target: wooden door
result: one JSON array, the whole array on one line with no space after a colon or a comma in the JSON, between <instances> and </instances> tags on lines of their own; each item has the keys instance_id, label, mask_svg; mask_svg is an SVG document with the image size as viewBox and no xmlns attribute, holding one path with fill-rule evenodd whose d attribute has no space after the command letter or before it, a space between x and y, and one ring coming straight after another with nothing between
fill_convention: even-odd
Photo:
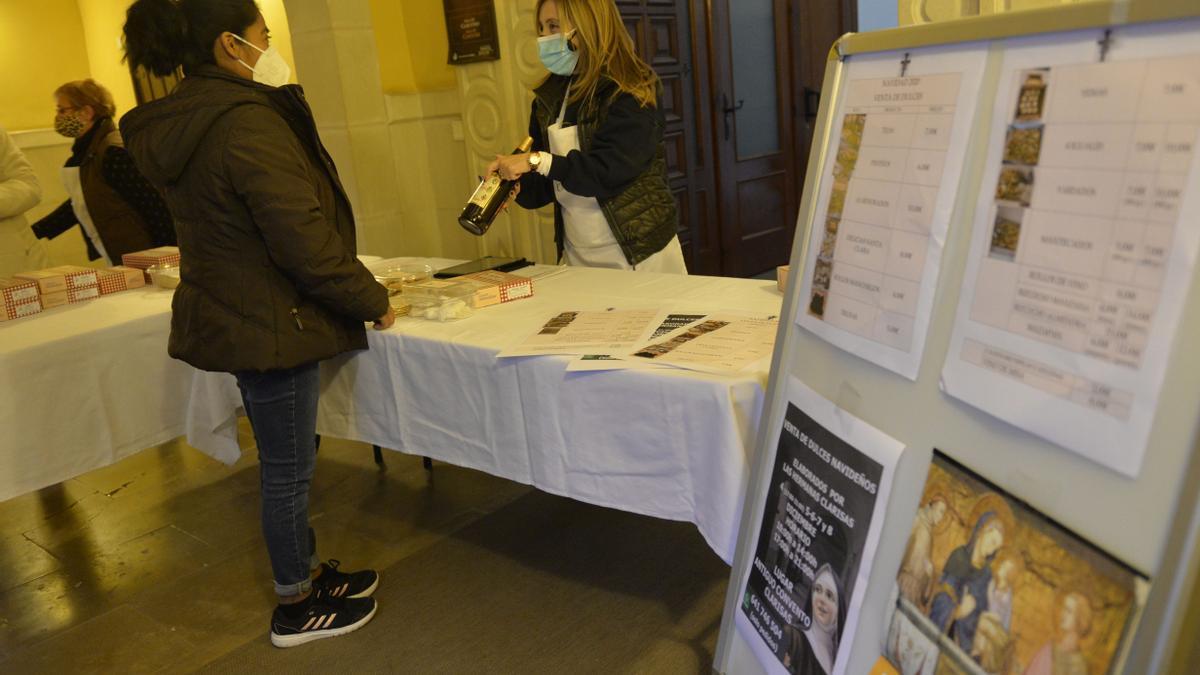
<instances>
[{"instance_id":1,"label":"wooden door","mask_svg":"<svg viewBox=\"0 0 1200 675\"><path fill-rule=\"evenodd\" d=\"M655 69L662 82L663 90L660 105L666 119L665 140L669 184L676 198L679 214L679 235L689 270L695 274L719 275L721 252L714 185L713 150L709 141L710 111L705 103L708 99L708 51L704 0L616 0L617 4L640 56Z\"/></svg>"},{"instance_id":2,"label":"wooden door","mask_svg":"<svg viewBox=\"0 0 1200 675\"><path fill-rule=\"evenodd\" d=\"M856 27L855 0L616 0L639 54L655 69L663 83L662 108L668 122L665 136L670 184L679 205L681 241L691 273L749 277L788 262L828 51L837 38Z\"/></svg>"},{"instance_id":3,"label":"wooden door","mask_svg":"<svg viewBox=\"0 0 1200 675\"><path fill-rule=\"evenodd\" d=\"M790 36L787 0L712 0L713 60L713 102L715 117L715 144L718 151L718 180L723 274L730 276L751 276L787 261L798 207L797 170L793 139L792 92L788 62Z\"/></svg>"},{"instance_id":4,"label":"wooden door","mask_svg":"<svg viewBox=\"0 0 1200 675\"><path fill-rule=\"evenodd\" d=\"M806 178L806 166L810 153L829 52L835 42L846 33L857 29L857 8L855 0L789 0L789 24L791 28L791 80L794 84L792 94L795 125L794 142L797 161L797 191L801 190Z\"/></svg>"},{"instance_id":5,"label":"wooden door","mask_svg":"<svg viewBox=\"0 0 1200 675\"><path fill-rule=\"evenodd\" d=\"M753 276L787 262L790 254L828 50L843 33L854 30L857 24L854 0L711 0L714 137L718 150L717 181L720 206L723 274L730 276Z\"/></svg>"}]
</instances>

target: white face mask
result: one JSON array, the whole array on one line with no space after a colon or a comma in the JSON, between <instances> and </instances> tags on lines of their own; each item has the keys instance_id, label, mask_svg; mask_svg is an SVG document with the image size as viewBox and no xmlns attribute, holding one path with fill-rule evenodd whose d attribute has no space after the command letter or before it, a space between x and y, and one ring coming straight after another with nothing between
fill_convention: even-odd
<instances>
[{"instance_id":1,"label":"white face mask","mask_svg":"<svg viewBox=\"0 0 1200 675\"><path fill-rule=\"evenodd\" d=\"M262 50L255 45L237 35L233 34L236 39L259 51L261 55L255 66L251 66L240 59L237 61L253 73L253 80L262 84L274 87L280 87L287 83L291 73L290 67L273 45L266 50Z\"/></svg>"}]
</instances>

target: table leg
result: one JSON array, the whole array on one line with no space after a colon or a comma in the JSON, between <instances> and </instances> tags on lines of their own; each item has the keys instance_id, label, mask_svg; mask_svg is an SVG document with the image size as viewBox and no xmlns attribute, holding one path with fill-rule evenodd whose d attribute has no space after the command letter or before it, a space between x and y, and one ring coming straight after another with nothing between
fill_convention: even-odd
<instances>
[{"instance_id":1,"label":"table leg","mask_svg":"<svg viewBox=\"0 0 1200 675\"><path fill-rule=\"evenodd\" d=\"M431 458L427 457L422 457L423 464L423 468L427 471L432 472L433 467Z\"/></svg>"},{"instance_id":2,"label":"table leg","mask_svg":"<svg viewBox=\"0 0 1200 675\"><path fill-rule=\"evenodd\" d=\"M383 468L384 464L384 459L382 453L381 447L377 445L373 445L374 460L377 465Z\"/></svg>"}]
</instances>

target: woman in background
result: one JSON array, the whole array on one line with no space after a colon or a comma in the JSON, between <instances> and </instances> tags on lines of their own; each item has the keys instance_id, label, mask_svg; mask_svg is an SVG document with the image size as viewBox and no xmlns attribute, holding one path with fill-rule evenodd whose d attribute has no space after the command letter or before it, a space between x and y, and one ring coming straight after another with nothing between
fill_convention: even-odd
<instances>
[{"instance_id":1,"label":"woman in background","mask_svg":"<svg viewBox=\"0 0 1200 675\"><path fill-rule=\"evenodd\" d=\"M23 214L40 202L41 189L32 167L4 129L0 127L0 277L7 277L19 272L41 269L49 265L43 248L30 231Z\"/></svg>"},{"instance_id":2,"label":"woman in background","mask_svg":"<svg viewBox=\"0 0 1200 675\"><path fill-rule=\"evenodd\" d=\"M169 354L204 370L234 373L257 443L260 464L263 535L271 563L278 603L271 618L270 639L279 648L349 633L373 619L378 572L342 573L336 561L320 562L309 520L309 492L316 461L315 435L320 384L319 363L338 354L367 348L364 321L386 330L394 321L386 291L356 257L356 232L351 207L299 86L287 84L291 69L271 45L269 32L254 0L138 0L129 8L125 28L127 57L131 63L163 76L183 67L185 77L171 95L138 107L121 120L133 156L155 185L165 187L178 226L182 277L173 299Z\"/></svg>"},{"instance_id":3,"label":"woman in background","mask_svg":"<svg viewBox=\"0 0 1200 675\"><path fill-rule=\"evenodd\" d=\"M660 84L654 71L638 57L613 0L537 0L536 12L540 58L551 74L535 91L529 134L534 139L533 152L499 157L488 168L487 175L497 171L506 180L520 179L517 203L528 210L555 203L555 235L560 257L569 265L687 274L678 236L677 205L667 183L663 132L665 121L656 101Z\"/></svg>"},{"instance_id":4,"label":"woman in background","mask_svg":"<svg viewBox=\"0 0 1200 675\"><path fill-rule=\"evenodd\" d=\"M160 194L141 175L127 152L114 122L115 108L111 92L91 79L65 83L55 91L56 105L55 130L63 136L75 139L71 154L62 170L62 177L69 199L32 226L38 238L55 238L77 225L82 226L89 260L105 259L108 265L119 265L123 254L166 245L175 245L176 239L172 218Z\"/></svg>"}]
</instances>

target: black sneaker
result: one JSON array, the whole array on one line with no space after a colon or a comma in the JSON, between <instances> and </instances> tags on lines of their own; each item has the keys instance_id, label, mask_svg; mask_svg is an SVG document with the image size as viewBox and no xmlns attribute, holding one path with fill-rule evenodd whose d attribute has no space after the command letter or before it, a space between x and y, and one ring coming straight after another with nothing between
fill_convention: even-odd
<instances>
[{"instance_id":1,"label":"black sneaker","mask_svg":"<svg viewBox=\"0 0 1200 675\"><path fill-rule=\"evenodd\" d=\"M378 603L372 598L350 599L330 599L315 589L306 609L293 618L289 617L282 607L277 607L273 613L270 637L272 644L279 648L293 647L316 640L343 635L354 631L366 624L374 617Z\"/></svg>"},{"instance_id":2,"label":"black sneaker","mask_svg":"<svg viewBox=\"0 0 1200 675\"><path fill-rule=\"evenodd\" d=\"M355 572L342 572L338 570L341 561L331 558L328 562L320 564L320 573L313 581L313 589L321 589L328 598L335 599L349 598L353 599L370 597L379 586L379 574L374 570L366 570Z\"/></svg>"}]
</instances>

